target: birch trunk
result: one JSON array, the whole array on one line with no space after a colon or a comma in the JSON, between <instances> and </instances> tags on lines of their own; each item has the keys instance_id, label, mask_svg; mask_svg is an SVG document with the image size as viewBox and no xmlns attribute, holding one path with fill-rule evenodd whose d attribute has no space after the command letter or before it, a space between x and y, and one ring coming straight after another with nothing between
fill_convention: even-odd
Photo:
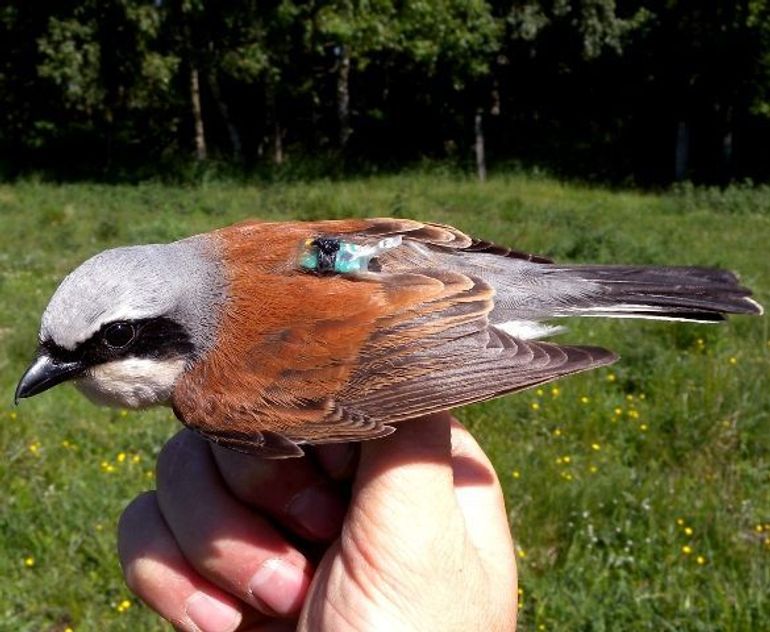
<instances>
[{"instance_id":1,"label":"birch trunk","mask_svg":"<svg viewBox=\"0 0 770 632\"><path fill-rule=\"evenodd\" d=\"M685 179L687 175L689 163L689 126L687 122L683 120L678 123L676 136L675 155L675 168L674 177L676 181L681 181Z\"/></svg>"},{"instance_id":2,"label":"birch trunk","mask_svg":"<svg viewBox=\"0 0 770 632\"><path fill-rule=\"evenodd\" d=\"M339 135L338 140L340 148L344 149L347 145L352 132L350 124L350 95L349 84L351 60L348 48L343 46L341 49L337 75L337 87L336 91L337 99L337 108L339 131Z\"/></svg>"},{"instance_id":3,"label":"birch trunk","mask_svg":"<svg viewBox=\"0 0 770 632\"><path fill-rule=\"evenodd\" d=\"M266 92L267 110L271 119L269 127L271 127L273 163L277 165L283 164L285 158L283 144L283 132L278 111L276 90L272 82L269 82L266 88Z\"/></svg>"},{"instance_id":4,"label":"birch trunk","mask_svg":"<svg viewBox=\"0 0 770 632\"><path fill-rule=\"evenodd\" d=\"M196 160L200 162L207 160L207 150L205 137L204 124L202 113L200 93L199 74L197 68L191 65L190 72L190 82L191 108L194 124L194 143Z\"/></svg>"},{"instance_id":5,"label":"birch trunk","mask_svg":"<svg viewBox=\"0 0 770 632\"><path fill-rule=\"evenodd\" d=\"M482 182L486 181L487 175L483 126L483 114L481 108L476 112L474 121L475 143L475 151L477 171L479 180Z\"/></svg>"}]
</instances>

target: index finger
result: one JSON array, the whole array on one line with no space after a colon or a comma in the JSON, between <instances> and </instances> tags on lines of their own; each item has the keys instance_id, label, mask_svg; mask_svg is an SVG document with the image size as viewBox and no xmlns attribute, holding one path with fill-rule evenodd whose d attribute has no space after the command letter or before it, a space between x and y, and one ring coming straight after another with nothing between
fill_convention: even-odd
<instances>
[{"instance_id":1,"label":"index finger","mask_svg":"<svg viewBox=\"0 0 770 632\"><path fill-rule=\"evenodd\" d=\"M299 611L309 584L313 569L306 557L269 522L237 500L224 485L207 443L189 431L182 431L166 444L158 460L157 497L163 517L186 559L200 574L216 585L267 614L290 616Z\"/></svg>"}]
</instances>

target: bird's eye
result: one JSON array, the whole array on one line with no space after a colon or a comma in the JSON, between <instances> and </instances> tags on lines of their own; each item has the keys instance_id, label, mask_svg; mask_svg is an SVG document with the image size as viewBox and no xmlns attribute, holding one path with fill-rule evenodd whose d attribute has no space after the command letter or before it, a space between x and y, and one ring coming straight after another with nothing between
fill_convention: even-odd
<instances>
[{"instance_id":1,"label":"bird's eye","mask_svg":"<svg viewBox=\"0 0 770 632\"><path fill-rule=\"evenodd\" d=\"M135 327L130 323L118 322L110 325L104 330L102 337L104 341L109 347L116 348L123 348L132 342L135 336Z\"/></svg>"}]
</instances>

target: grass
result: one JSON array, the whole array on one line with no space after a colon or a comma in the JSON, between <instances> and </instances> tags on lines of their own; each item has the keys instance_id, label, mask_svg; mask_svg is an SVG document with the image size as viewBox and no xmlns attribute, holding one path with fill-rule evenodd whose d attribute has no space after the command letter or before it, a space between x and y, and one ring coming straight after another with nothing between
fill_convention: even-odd
<instances>
[{"instance_id":1,"label":"grass","mask_svg":"<svg viewBox=\"0 0 770 632\"><path fill-rule=\"evenodd\" d=\"M344 181L253 185L210 183L192 187L63 185L24 182L0 187L0 409L0 630L165 630L122 586L115 550L115 525L122 508L139 491L153 486L153 461L164 440L178 429L169 411L133 413L93 408L69 386L12 407L13 387L33 351L40 313L60 278L84 258L108 246L173 239L249 217L280 219L383 215L405 216L450 223L478 236L571 261L720 265L737 270L765 304L770 302L770 270L767 263L770 192L746 188L724 192L687 189L660 195L590 188L532 176L496 176L484 185L452 174L415 173ZM522 630L757 630L770 620L770 393L770 336L766 319L735 318L721 327L589 319L573 323L561 339L609 346L624 356L619 365L461 411L460 415L491 454L505 489L521 567Z\"/></svg>"}]
</instances>

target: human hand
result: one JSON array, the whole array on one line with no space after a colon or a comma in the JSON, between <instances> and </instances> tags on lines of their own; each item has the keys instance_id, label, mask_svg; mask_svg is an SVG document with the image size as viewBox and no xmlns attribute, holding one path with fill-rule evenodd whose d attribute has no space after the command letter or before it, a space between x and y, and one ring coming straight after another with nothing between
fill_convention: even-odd
<instances>
[{"instance_id":1,"label":"human hand","mask_svg":"<svg viewBox=\"0 0 770 632\"><path fill-rule=\"evenodd\" d=\"M361 444L357 469L350 457L359 446L337 445L314 449L312 459L264 460L212 446L188 430L178 433L164 448L158 462L157 491L144 494L133 501L121 517L118 536L121 561L128 586L153 609L181 630L223 631L236 630L513 630L516 616L516 566L501 490L492 466L470 434L446 413L401 424L391 437Z\"/></svg>"}]
</instances>

